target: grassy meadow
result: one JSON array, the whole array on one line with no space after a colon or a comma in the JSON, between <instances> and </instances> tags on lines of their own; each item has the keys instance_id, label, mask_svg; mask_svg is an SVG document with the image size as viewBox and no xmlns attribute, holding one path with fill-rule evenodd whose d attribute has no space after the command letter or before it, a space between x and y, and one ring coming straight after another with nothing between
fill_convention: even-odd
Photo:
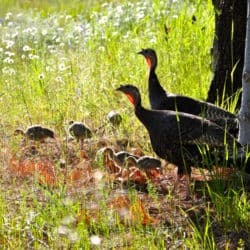
<instances>
[{"instance_id":1,"label":"grassy meadow","mask_svg":"<svg viewBox=\"0 0 250 250\"><path fill-rule=\"evenodd\" d=\"M174 0L102 1L57 0L35 1L0 0L0 106L0 138L1 148L0 171L1 175L0 206L0 249L220 249L250 249L250 212L249 195L240 174L233 175L229 180L214 178L210 186L205 181L198 185L199 193L193 201L185 201L171 193L159 193L153 182L148 182L147 191L131 184L122 185L114 174L108 174L101 159L95 153L104 145L117 149L139 152L143 154L154 156L146 131L133 114L133 110L126 97L114 90L121 84L130 83L138 86L141 92L144 106L149 107L147 91L147 68L144 58L136 53L142 48L154 48L158 55L158 62L157 74L164 88L171 92L183 94L205 100L212 76L210 68L210 50L212 46L214 26L214 11L211 1ZM55 130L56 140L43 143L33 143L13 134L16 128L25 128L33 124L41 124ZM75 141L68 142L67 124L71 120L82 121L94 131L92 141L86 142L84 152ZM114 109L122 115L122 123L119 128L114 129L107 121L107 114ZM46 173L41 180L39 174L47 172L48 166L53 166L57 180L47 181ZM234 112L234 105L226 101L222 106ZM38 174L33 171L39 165ZM82 153L87 153L89 157L84 157ZM168 28L168 33L164 28L165 24ZM195 14L196 22L192 19ZM31 152L35 148L37 153Z\"/></svg>"}]
</instances>

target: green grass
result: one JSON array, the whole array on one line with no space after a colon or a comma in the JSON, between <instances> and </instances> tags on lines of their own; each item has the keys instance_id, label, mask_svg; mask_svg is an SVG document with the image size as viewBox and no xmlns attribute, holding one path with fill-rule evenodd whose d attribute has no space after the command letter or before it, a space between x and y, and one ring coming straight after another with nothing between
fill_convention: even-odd
<instances>
[{"instance_id":1,"label":"green grass","mask_svg":"<svg viewBox=\"0 0 250 250\"><path fill-rule=\"evenodd\" d=\"M115 132L107 126L102 136L112 139L129 138L130 147L137 146L145 153L153 155L146 131L132 113L132 108L121 94L115 92L115 88L124 83L132 83L140 88L144 106L149 107L147 92L147 68L144 59L136 53L142 48L151 47L157 51L159 63L157 73L163 87L171 92L184 94L204 100L211 81L210 60L210 49L212 45L214 22L214 13L211 1L129 1L107 1L61 1L13 1L0 0L2 22L0 24L0 73L0 133L2 143L0 207L0 244L3 249L25 249L29 246L39 250L41 247L58 248L88 249L92 248L90 237L97 234L102 240L100 249L115 249L119 247L131 249L163 249L167 248L216 249L218 244L225 239L225 246L232 241L232 234L238 241L238 245L249 246L245 233L249 236L249 196L242 183L237 180L229 184L222 183L222 188L206 186L201 189L208 198L202 204L202 209L195 203L190 209L196 219L187 217L188 211L183 204L175 205L173 196L159 196L153 186L149 185L149 197L158 209L162 222L156 226L124 225L117 220L115 215L107 206L106 201L114 191L114 184L97 187L93 194L82 188L71 193L62 186L51 191L37 184L36 180L13 178L7 172L8 165L6 150L17 152L20 148L20 140L12 135L16 127L25 128L32 124L42 124L54 129L58 139L64 146L65 124L71 120L82 120L94 130L102 126L106 121L106 115L111 110L117 110L122 114L123 122L119 130ZM92 205L100 208L99 212L91 217L96 218L88 224L83 220L76 224L75 219L81 210ZM128 193L132 203L138 192L134 188L129 188ZM234 100L225 103L225 107L234 112ZM165 35L164 24L171 28L169 34ZM193 14L197 19L196 23L192 23ZM227 186L227 194L224 193L223 185ZM54 159L57 166L60 159Z\"/></svg>"}]
</instances>

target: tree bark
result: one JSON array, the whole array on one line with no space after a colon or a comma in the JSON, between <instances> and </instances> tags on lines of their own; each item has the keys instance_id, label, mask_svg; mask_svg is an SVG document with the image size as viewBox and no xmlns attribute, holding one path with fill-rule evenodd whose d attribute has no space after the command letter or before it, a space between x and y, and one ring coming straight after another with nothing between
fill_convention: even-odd
<instances>
[{"instance_id":1,"label":"tree bark","mask_svg":"<svg viewBox=\"0 0 250 250\"><path fill-rule=\"evenodd\" d=\"M242 87L242 75L244 59L245 38L246 30L246 12L247 0L213 0L213 4L215 9L215 33L212 52L212 57L213 61L212 68L214 74L208 94L207 101L212 102L218 101L220 104L227 98L232 96L238 90ZM240 103L240 99L239 97L238 108Z\"/></svg>"},{"instance_id":2,"label":"tree bark","mask_svg":"<svg viewBox=\"0 0 250 250\"><path fill-rule=\"evenodd\" d=\"M234 72L233 77L234 81L233 82L234 87L233 91L237 90L237 89L242 87L242 75L244 63L245 43L246 34L247 18L247 0L237 0L234 2L233 19L233 26L234 30L233 35L233 68L237 63L237 66Z\"/></svg>"},{"instance_id":3,"label":"tree bark","mask_svg":"<svg viewBox=\"0 0 250 250\"><path fill-rule=\"evenodd\" d=\"M242 98L240 111L238 117L239 115L239 142L243 145L250 145L250 0L248 0L247 3L247 20L246 37L245 58L243 73L242 78Z\"/></svg>"}]
</instances>

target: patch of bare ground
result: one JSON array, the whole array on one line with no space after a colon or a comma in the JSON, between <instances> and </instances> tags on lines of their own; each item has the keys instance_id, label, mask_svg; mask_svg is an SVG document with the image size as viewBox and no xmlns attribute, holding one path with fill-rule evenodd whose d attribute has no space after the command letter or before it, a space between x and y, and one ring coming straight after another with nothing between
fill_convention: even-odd
<instances>
[{"instance_id":1,"label":"patch of bare ground","mask_svg":"<svg viewBox=\"0 0 250 250\"><path fill-rule=\"evenodd\" d=\"M171 248L183 248L185 239L193 237L193 225L198 225L199 229L206 226L206 212L209 208L210 218L212 222L212 230L218 249L237 249L242 239L246 250L250 248L249 232L241 231L225 231L222 224L216 219L214 206L206 192L206 186L215 180L207 170L192 168L191 185L191 199L187 200L183 199L186 193L186 181L182 179L177 188L173 190L176 179L176 166L162 161L162 168L144 171L133 165L119 165L110 156L98 155L99 149L103 147L111 147L117 152L125 149L139 157L144 155L136 143L129 147L125 140L113 141L106 138L86 140L83 149L74 141L47 140L43 143L22 140L14 152L5 142L1 146L1 187L7 203L8 215L10 217L17 212L17 204L25 200L27 207L44 206L49 203L51 198L47 192L60 194L61 189L65 190L64 200L80 204L80 208L73 220L74 227L83 222L90 226L96 223L107 215L100 205L100 201L105 202L105 208L115 214L120 223L125 226L136 224L160 229L161 233L159 237L164 237L166 247ZM113 232L113 247L119 249L133 241L133 236L128 233L123 240L118 233ZM213 174L229 183L234 171L228 169L216 168ZM165 232L166 229L171 231L175 238ZM134 196L129 195L130 190L134 190ZM26 190L26 197L22 195L22 190ZM102 191L105 190L105 196Z\"/></svg>"}]
</instances>

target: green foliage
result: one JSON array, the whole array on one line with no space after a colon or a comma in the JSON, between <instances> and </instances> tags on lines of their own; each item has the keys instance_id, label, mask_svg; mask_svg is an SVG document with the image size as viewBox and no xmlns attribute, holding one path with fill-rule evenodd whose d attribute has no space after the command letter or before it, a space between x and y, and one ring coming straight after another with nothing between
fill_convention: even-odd
<instances>
[{"instance_id":1,"label":"green foliage","mask_svg":"<svg viewBox=\"0 0 250 250\"><path fill-rule=\"evenodd\" d=\"M20 5L20 11L5 13L0 31L2 39L0 45L1 69L2 73L0 77L1 83L0 89L1 97L1 102L5 104L2 113L2 122L21 121L19 125L24 126L28 123L47 123L52 126L61 127L63 120L74 119L83 119L93 123L94 128L100 124L105 114L109 109L121 109L122 105L118 104L119 99L113 90L121 83L128 82L139 85L145 96L146 86L146 68L144 59L135 53L142 47L154 47L159 55L159 62L158 75L165 87L174 92L184 93L201 98L205 98L210 76L209 68L209 47L211 43L213 15L211 6L207 3L206 12L202 11L204 4L190 5L184 3L180 4L162 1L154 1L151 7L151 0L141 2L132 2L99 4L101 12L96 11L97 4L90 5L87 15L84 7L76 16L60 12L47 11L48 15L45 16L41 14L46 8L42 6L27 11ZM166 23L170 28L167 40L164 28ZM192 24L191 18L194 13L197 17L197 23ZM45 2L46 7L55 6ZM145 105L149 102L144 99ZM36 107L40 106L43 112Z\"/></svg>"},{"instance_id":2,"label":"green foliage","mask_svg":"<svg viewBox=\"0 0 250 250\"><path fill-rule=\"evenodd\" d=\"M225 249L230 246L235 247L245 247L250 243L243 239L245 234L249 236L249 217L250 213L249 204L249 195L243 190L245 188L239 189L240 185L238 182L238 187L230 188L226 191L225 182L223 191L221 188L223 184L215 181L214 185L206 187L212 204L215 206L211 208L210 201L203 215L198 215L195 220L191 221L192 226L194 231L192 239L187 239L186 244L194 249L215 249L220 245Z\"/></svg>"}]
</instances>

